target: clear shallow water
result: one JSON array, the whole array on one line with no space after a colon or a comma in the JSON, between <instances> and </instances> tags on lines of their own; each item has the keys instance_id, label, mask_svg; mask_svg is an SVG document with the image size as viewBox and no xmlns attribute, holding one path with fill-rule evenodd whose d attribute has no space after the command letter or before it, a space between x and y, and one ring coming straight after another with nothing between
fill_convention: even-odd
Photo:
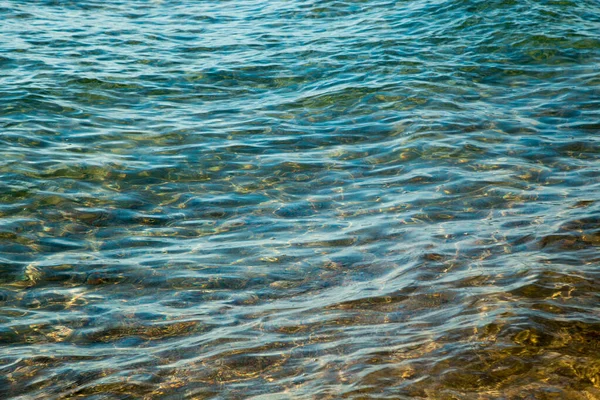
<instances>
[{"instance_id":1,"label":"clear shallow water","mask_svg":"<svg viewBox=\"0 0 600 400\"><path fill-rule=\"evenodd\" d=\"M0 396L21 399L255 398L600 399L600 137L600 5L594 1L217 1L56 1L4 1L0 12Z\"/></svg>"}]
</instances>

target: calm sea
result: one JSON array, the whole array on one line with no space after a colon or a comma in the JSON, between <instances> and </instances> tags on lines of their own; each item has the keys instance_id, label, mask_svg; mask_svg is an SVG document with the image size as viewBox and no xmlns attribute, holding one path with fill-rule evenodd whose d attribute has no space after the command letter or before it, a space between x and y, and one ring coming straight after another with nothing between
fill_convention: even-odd
<instances>
[{"instance_id":1,"label":"calm sea","mask_svg":"<svg viewBox=\"0 0 600 400\"><path fill-rule=\"evenodd\" d=\"M457 399L600 399L600 3L595 0L162 0L0 0L0 398L5 399Z\"/></svg>"}]
</instances>

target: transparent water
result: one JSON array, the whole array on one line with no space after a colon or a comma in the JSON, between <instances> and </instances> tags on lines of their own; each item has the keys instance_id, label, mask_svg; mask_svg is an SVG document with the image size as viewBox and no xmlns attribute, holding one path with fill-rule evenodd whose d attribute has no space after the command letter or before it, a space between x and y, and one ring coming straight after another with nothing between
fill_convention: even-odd
<instances>
[{"instance_id":1,"label":"transparent water","mask_svg":"<svg viewBox=\"0 0 600 400\"><path fill-rule=\"evenodd\" d=\"M600 395L600 10L598 1L543 0L267 1L9 0L0 3L0 397L24 399L180 399L184 398L327 399L598 399Z\"/></svg>"}]
</instances>

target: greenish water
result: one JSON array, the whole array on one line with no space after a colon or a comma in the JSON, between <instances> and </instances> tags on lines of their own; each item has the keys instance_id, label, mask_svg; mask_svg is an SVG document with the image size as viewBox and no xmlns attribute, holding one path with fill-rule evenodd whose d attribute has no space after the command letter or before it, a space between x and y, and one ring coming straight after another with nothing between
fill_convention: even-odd
<instances>
[{"instance_id":1,"label":"greenish water","mask_svg":"<svg viewBox=\"0 0 600 400\"><path fill-rule=\"evenodd\" d=\"M421 0L273 1L9 0L0 2L0 397L4 399L374 399L600 399L600 4L596 1Z\"/></svg>"}]
</instances>

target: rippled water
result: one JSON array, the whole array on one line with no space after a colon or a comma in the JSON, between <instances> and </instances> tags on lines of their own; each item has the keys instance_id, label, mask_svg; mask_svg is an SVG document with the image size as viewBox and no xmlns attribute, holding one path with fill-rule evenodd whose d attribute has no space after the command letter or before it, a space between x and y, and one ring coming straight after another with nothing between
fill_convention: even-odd
<instances>
[{"instance_id":1,"label":"rippled water","mask_svg":"<svg viewBox=\"0 0 600 400\"><path fill-rule=\"evenodd\" d=\"M600 399L600 2L589 0L417 0L275 1L10 0L0 2L0 397L26 399L338 398L457 399Z\"/></svg>"}]
</instances>

